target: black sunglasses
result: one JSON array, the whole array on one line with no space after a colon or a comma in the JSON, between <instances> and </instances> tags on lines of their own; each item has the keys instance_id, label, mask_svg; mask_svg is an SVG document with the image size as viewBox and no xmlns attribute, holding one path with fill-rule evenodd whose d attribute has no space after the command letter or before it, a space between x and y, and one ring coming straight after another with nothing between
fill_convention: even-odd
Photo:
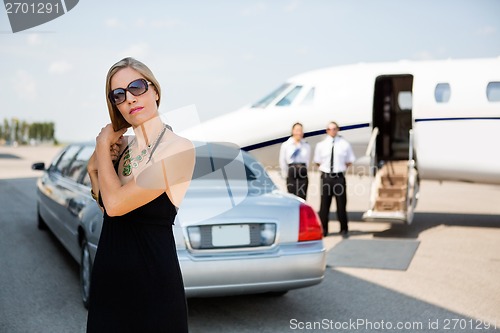
<instances>
[{"instance_id":1,"label":"black sunglasses","mask_svg":"<svg viewBox=\"0 0 500 333\"><path fill-rule=\"evenodd\" d=\"M141 78L130 82L127 88L118 88L113 90L109 93L108 97L111 103L115 105L118 105L122 103L126 100L126 91L129 91L132 95L136 96L140 96L148 91L148 87L151 83Z\"/></svg>"}]
</instances>

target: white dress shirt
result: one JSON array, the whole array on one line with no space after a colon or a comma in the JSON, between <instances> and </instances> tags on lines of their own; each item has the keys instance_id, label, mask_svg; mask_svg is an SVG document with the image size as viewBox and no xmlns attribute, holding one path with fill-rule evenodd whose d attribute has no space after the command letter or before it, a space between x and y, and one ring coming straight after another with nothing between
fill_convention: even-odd
<instances>
[{"instance_id":1,"label":"white dress shirt","mask_svg":"<svg viewBox=\"0 0 500 333\"><path fill-rule=\"evenodd\" d=\"M294 139L295 138L291 137L281 145L280 151L279 162L281 170L282 177L286 179L288 172L288 165L292 163L305 163L307 167L309 166L311 153L311 149L309 144L303 139L296 144ZM297 148L299 150L296 152Z\"/></svg>"},{"instance_id":2,"label":"white dress shirt","mask_svg":"<svg viewBox=\"0 0 500 333\"><path fill-rule=\"evenodd\" d=\"M332 147L334 145L334 166L333 173L345 172L347 169L347 164L355 162L355 156L350 143L341 136L336 134L335 139L328 135L327 135L325 139L321 141L316 145L314 155L314 163L319 163L319 170L326 173L330 173L330 166Z\"/></svg>"}]
</instances>

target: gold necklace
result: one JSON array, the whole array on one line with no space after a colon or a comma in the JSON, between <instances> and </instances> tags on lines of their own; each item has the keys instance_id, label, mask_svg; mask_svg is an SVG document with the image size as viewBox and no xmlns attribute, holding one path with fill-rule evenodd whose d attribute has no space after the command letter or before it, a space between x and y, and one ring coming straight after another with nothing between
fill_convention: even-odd
<instances>
[{"instance_id":1,"label":"gold necklace","mask_svg":"<svg viewBox=\"0 0 500 333\"><path fill-rule=\"evenodd\" d=\"M144 159L148 152L150 152L150 156L148 160L149 161L153 152L157 145L159 140L163 135L167 127L165 124L162 130L154 141L148 145L147 144L147 148L143 149L136 157L131 158L132 154L131 146L135 143L135 137L126 150L124 154L124 162L123 166L122 175L126 177L130 176L133 168L137 168Z\"/></svg>"}]
</instances>

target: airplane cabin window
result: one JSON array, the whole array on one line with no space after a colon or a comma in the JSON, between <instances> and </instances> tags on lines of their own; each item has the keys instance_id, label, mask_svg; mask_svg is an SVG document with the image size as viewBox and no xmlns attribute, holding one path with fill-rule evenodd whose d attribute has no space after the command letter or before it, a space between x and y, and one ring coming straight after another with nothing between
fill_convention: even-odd
<instances>
[{"instance_id":1,"label":"airplane cabin window","mask_svg":"<svg viewBox=\"0 0 500 333\"><path fill-rule=\"evenodd\" d=\"M487 90L486 92L488 100L488 101L492 102L496 102L500 101L500 82L489 82L487 86Z\"/></svg>"},{"instance_id":2,"label":"airplane cabin window","mask_svg":"<svg viewBox=\"0 0 500 333\"><path fill-rule=\"evenodd\" d=\"M412 109L412 92L410 91L400 91L398 94L398 105L400 110L405 111L411 111Z\"/></svg>"},{"instance_id":3,"label":"airplane cabin window","mask_svg":"<svg viewBox=\"0 0 500 333\"><path fill-rule=\"evenodd\" d=\"M437 103L447 103L449 100L451 95L451 91L449 83L440 83L436 85L435 92L435 99Z\"/></svg>"},{"instance_id":4,"label":"airplane cabin window","mask_svg":"<svg viewBox=\"0 0 500 333\"><path fill-rule=\"evenodd\" d=\"M295 86L292 90L285 95L276 105L277 106L289 106L294 100L302 89L302 86Z\"/></svg>"},{"instance_id":5,"label":"airplane cabin window","mask_svg":"<svg viewBox=\"0 0 500 333\"><path fill-rule=\"evenodd\" d=\"M301 103L301 105L309 105L313 104L315 92L315 87L311 88Z\"/></svg>"},{"instance_id":6,"label":"airplane cabin window","mask_svg":"<svg viewBox=\"0 0 500 333\"><path fill-rule=\"evenodd\" d=\"M289 83L285 83L268 95L262 99L252 105L252 108L265 108L284 91L291 85Z\"/></svg>"}]
</instances>

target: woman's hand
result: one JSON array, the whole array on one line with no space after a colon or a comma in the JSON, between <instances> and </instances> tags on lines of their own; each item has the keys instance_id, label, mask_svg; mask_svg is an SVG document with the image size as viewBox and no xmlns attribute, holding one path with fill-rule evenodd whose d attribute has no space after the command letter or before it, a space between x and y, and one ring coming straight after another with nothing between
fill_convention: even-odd
<instances>
[{"instance_id":1,"label":"woman's hand","mask_svg":"<svg viewBox=\"0 0 500 333\"><path fill-rule=\"evenodd\" d=\"M116 143L112 144L110 147L110 152L111 160L114 162L118 159L120 151L120 147L122 143L123 137L121 136ZM97 155L95 149L94 151L90 158L89 159L87 166L87 172L89 173L93 172L97 172L98 167L97 160Z\"/></svg>"},{"instance_id":2,"label":"woman's hand","mask_svg":"<svg viewBox=\"0 0 500 333\"><path fill-rule=\"evenodd\" d=\"M112 161L114 162L118 159L120 152L120 147L122 144L123 136L120 136L117 142L111 145L110 149L111 157Z\"/></svg>"},{"instance_id":3,"label":"woman's hand","mask_svg":"<svg viewBox=\"0 0 500 333\"><path fill-rule=\"evenodd\" d=\"M111 147L117 144L120 140L122 136L127 130L126 128L119 130L115 132L111 124L107 124L106 126L102 128L100 132L96 138L96 146ZM110 147L110 151L113 150Z\"/></svg>"},{"instance_id":4,"label":"woman's hand","mask_svg":"<svg viewBox=\"0 0 500 333\"><path fill-rule=\"evenodd\" d=\"M101 157L103 162L109 159L113 162L117 160L119 155L120 149L120 145L122 141L122 135L126 132L126 128L115 132L111 124L109 124L102 128L96 139L95 160L95 167L97 171L98 165L97 160L101 161Z\"/></svg>"}]
</instances>

